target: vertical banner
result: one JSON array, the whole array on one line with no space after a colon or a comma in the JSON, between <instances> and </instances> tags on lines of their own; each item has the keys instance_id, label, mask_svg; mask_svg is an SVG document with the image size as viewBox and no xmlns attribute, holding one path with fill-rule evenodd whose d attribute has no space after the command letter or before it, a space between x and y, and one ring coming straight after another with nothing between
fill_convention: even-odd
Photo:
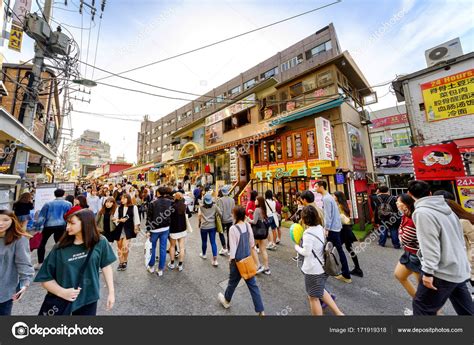
<instances>
[{"instance_id":1,"label":"vertical banner","mask_svg":"<svg viewBox=\"0 0 474 345\"><path fill-rule=\"evenodd\" d=\"M367 167L365 153L362 145L361 138L361 134L359 129L347 123L348 137L353 166L354 171L360 171L364 172L367 171Z\"/></svg>"},{"instance_id":2,"label":"vertical banner","mask_svg":"<svg viewBox=\"0 0 474 345\"><path fill-rule=\"evenodd\" d=\"M16 51L20 52L21 50L23 35L23 26L25 21L25 17L27 13L31 11L32 0L16 0L13 10L13 15L12 24L10 32L10 36L8 48Z\"/></svg>"},{"instance_id":3,"label":"vertical banner","mask_svg":"<svg viewBox=\"0 0 474 345\"><path fill-rule=\"evenodd\" d=\"M474 177L456 177L456 183L460 200L460 204L464 209L474 215Z\"/></svg>"},{"instance_id":4,"label":"vertical banner","mask_svg":"<svg viewBox=\"0 0 474 345\"><path fill-rule=\"evenodd\" d=\"M319 160L327 160L334 161L335 157L334 156L334 151L332 134L331 129L331 125L330 121L322 117L315 118L316 133L318 150L319 154Z\"/></svg>"}]
</instances>

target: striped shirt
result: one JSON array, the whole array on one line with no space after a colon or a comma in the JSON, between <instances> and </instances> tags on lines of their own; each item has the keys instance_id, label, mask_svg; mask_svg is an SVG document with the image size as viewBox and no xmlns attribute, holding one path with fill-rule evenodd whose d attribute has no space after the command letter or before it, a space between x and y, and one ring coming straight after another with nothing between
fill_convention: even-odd
<instances>
[{"instance_id":1,"label":"striped shirt","mask_svg":"<svg viewBox=\"0 0 474 345\"><path fill-rule=\"evenodd\" d=\"M399 236L401 241L402 247L403 245L405 251L409 252L416 255L418 251L419 247L415 225L412 218L408 217L404 215L399 229Z\"/></svg>"}]
</instances>

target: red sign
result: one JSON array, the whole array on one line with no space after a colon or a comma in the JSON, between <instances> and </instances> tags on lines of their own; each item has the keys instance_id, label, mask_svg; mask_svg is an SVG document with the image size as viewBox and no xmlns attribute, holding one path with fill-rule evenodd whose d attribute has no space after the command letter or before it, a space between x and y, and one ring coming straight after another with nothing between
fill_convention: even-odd
<instances>
[{"instance_id":1,"label":"red sign","mask_svg":"<svg viewBox=\"0 0 474 345\"><path fill-rule=\"evenodd\" d=\"M465 176L465 171L461 155L457 147L453 142L448 144L445 144L422 146L412 148L412 154L416 179L425 180L453 180L457 177L461 176Z\"/></svg>"},{"instance_id":2,"label":"red sign","mask_svg":"<svg viewBox=\"0 0 474 345\"><path fill-rule=\"evenodd\" d=\"M292 111L295 110L296 104L294 101L289 101L291 102L287 102L286 106L286 110L288 111Z\"/></svg>"},{"instance_id":3,"label":"red sign","mask_svg":"<svg viewBox=\"0 0 474 345\"><path fill-rule=\"evenodd\" d=\"M399 124L408 123L408 120L406 112L405 114L399 114L386 117L377 119L371 119L372 124L371 128L376 128Z\"/></svg>"}]
</instances>

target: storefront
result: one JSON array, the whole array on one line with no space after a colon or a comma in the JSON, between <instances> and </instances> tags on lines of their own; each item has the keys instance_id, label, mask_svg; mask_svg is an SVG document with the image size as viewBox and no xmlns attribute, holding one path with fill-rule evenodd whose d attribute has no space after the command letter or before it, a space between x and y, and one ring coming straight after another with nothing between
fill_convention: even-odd
<instances>
[{"instance_id":1,"label":"storefront","mask_svg":"<svg viewBox=\"0 0 474 345\"><path fill-rule=\"evenodd\" d=\"M123 179L127 179L127 182L132 182L132 184L137 184L138 186L155 183L156 182L149 177L153 177L155 173L153 171L150 175L150 169L155 167L155 163L151 162L133 167L126 169L121 172Z\"/></svg>"}]
</instances>

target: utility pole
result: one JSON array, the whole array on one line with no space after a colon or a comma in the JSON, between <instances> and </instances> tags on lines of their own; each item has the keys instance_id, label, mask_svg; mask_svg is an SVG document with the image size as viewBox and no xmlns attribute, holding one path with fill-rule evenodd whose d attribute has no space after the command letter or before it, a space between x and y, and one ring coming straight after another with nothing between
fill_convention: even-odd
<instances>
[{"instance_id":1,"label":"utility pole","mask_svg":"<svg viewBox=\"0 0 474 345\"><path fill-rule=\"evenodd\" d=\"M34 135L34 120L37 108L38 100L38 91L41 80L41 75L43 68L45 54L44 45L35 44L35 53L32 70L29 76L28 91L25 95L19 117L26 129ZM25 180L28 164L29 152L18 149L12 165L13 167L13 173L21 176L21 189L23 189L25 184ZM49 26L49 21L51 16L52 6L52 0L45 0L45 6L43 12L45 21Z\"/></svg>"}]
</instances>

